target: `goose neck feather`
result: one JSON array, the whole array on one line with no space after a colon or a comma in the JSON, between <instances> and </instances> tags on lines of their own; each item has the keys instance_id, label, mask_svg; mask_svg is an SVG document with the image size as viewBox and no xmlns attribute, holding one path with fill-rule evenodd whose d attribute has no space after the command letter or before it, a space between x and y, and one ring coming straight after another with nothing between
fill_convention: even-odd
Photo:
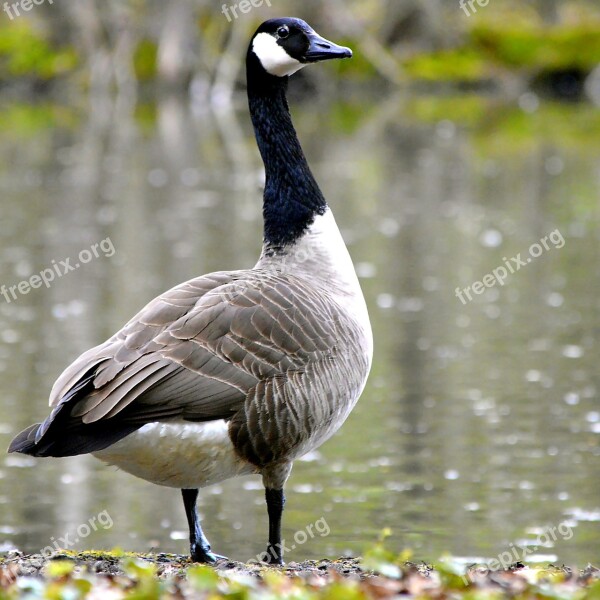
<instances>
[{"instance_id":1,"label":"goose neck feather","mask_svg":"<svg viewBox=\"0 0 600 600\"><path fill-rule=\"evenodd\" d=\"M269 251L276 252L285 246L293 243L305 233L317 216L325 213L327 204L307 162L292 122L286 97L288 77L276 77L268 74L253 53L249 53L247 63L248 95L250 112L257 142L265 166L266 178L263 207L264 225L264 242Z\"/></svg>"}]
</instances>

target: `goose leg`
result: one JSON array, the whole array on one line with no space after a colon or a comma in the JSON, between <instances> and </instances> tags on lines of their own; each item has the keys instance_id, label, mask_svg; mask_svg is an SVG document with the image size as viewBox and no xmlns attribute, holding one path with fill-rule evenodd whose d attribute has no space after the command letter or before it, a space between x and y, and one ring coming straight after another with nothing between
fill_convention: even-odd
<instances>
[{"instance_id":1,"label":"goose leg","mask_svg":"<svg viewBox=\"0 0 600 600\"><path fill-rule=\"evenodd\" d=\"M203 532L198 515L196 504L199 492L198 489L181 489L187 519L190 533L190 553L192 561L203 563L213 563L225 557L212 553L210 544Z\"/></svg>"},{"instance_id":2,"label":"goose leg","mask_svg":"<svg viewBox=\"0 0 600 600\"><path fill-rule=\"evenodd\" d=\"M266 488L266 499L269 522L269 538L267 550L267 554L268 558L266 562L270 564L283 565L283 549L281 537L281 523L285 500L283 489L274 489Z\"/></svg>"}]
</instances>

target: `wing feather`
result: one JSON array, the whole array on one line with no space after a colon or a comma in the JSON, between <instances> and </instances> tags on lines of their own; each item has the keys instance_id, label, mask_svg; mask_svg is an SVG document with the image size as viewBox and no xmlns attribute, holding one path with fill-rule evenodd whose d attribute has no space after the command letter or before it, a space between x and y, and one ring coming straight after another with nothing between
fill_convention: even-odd
<instances>
[{"instance_id":1,"label":"wing feather","mask_svg":"<svg viewBox=\"0 0 600 600\"><path fill-rule=\"evenodd\" d=\"M325 290L318 291L293 276L251 270L213 274L190 281L167 292L150 303L110 340L82 355L59 378L52 391L51 401L54 406L67 402L71 408L70 416L87 424L114 418L129 424L144 423L159 419L182 418L190 420L206 420L231 417L243 404L249 393L262 381L275 377L284 383L290 373L303 370L306 365L330 357L335 350L336 326ZM69 393L90 371L93 375L93 389L82 396Z\"/></svg>"}]
</instances>

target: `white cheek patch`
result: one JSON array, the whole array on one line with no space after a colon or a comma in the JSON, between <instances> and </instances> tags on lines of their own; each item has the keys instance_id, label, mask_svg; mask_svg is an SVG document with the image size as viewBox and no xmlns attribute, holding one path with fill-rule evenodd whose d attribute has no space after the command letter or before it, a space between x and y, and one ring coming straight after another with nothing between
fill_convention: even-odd
<instances>
[{"instance_id":1,"label":"white cheek patch","mask_svg":"<svg viewBox=\"0 0 600 600\"><path fill-rule=\"evenodd\" d=\"M306 65L289 56L287 52L279 45L274 37L267 33L260 33L254 38L253 45L253 50L264 68L269 74L280 77L292 75Z\"/></svg>"}]
</instances>

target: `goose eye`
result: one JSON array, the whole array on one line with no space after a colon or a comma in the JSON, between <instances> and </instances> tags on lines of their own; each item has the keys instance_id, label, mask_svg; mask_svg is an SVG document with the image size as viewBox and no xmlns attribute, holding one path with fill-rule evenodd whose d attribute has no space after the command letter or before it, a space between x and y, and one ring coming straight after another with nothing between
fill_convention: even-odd
<instances>
[{"instance_id":1,"label":"goose eye","mask_svg":"<svg viewBox=\"0 0 600 600\"><path fill-rule=\"evenodd\" d=\"M282 26L277 30L277 34L280 39L285 39L289 37L290 33L289 28L286 26Z\"/></svg>"}]
</instances>

